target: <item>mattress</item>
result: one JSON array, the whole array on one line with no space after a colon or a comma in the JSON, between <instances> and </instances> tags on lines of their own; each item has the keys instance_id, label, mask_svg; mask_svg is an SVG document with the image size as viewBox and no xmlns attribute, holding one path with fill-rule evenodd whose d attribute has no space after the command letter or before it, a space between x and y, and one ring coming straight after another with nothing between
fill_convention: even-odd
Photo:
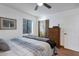
<instances>
[{"instance_id":1,"label":"mattress","mask_svg":"<svg viewBox=\"0 0 79 59\"><path fill-rule=\"evenodd\" d=\"M23 38L23 37L21 38L21 37L19 39L23 40L24 41L32 44L39 47L42 47L44 50L43 51L38 51L39 52L39 54L34 52L34 53L32 49L30 50L30 49L28 49L28 47L23 47L20 45L13 42L11 40L8 40L8 44L10 46L10 50L5 52L0 52L0 56L51 56L53 54L53 50L51 49L50 45L47 43L46 42L38 41L33 39L29 39L29 38ZM30 46L29 47L30 47Z\"/></svg>"}]
</instances>

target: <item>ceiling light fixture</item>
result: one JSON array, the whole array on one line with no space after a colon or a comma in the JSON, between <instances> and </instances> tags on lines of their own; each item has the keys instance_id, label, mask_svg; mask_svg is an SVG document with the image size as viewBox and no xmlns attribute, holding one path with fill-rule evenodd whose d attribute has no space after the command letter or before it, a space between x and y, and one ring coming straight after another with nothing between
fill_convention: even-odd
<instances>
[{"instance_id":1,"label":"ceiling light fixture","mask_svg":"<svg viewBox=\"0 0 79 59\"><path fill-rule=\"evenodd\" d=\"M44 4L42 3L37 3L38 6L42 6Z\"/></svg>"}]
</instances>

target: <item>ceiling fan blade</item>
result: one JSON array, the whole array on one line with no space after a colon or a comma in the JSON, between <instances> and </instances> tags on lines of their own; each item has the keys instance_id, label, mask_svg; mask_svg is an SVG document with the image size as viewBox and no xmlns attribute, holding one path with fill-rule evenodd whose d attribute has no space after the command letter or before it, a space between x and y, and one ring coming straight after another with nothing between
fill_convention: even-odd
<instances>
[{"instance_id":1,"label":"ceiling fan blade","mask_svg":"<svg viewBox=\"0 0 79 59\"><path fill-rule=\"evenodd\" d=\"M35 10L39 9L38 8L38 5L36 5Z\"/></svg>"},{"instance_id":2,"label":"ceiling fan blade","mask_svg":"<svg viewBox=\"0 0 79 59\"><path fill-rule=\"evenodd\" d=\"M43 3L43 5L49 9L52 8L51 6L46 3Z\"/></svg>"}]
</instances>

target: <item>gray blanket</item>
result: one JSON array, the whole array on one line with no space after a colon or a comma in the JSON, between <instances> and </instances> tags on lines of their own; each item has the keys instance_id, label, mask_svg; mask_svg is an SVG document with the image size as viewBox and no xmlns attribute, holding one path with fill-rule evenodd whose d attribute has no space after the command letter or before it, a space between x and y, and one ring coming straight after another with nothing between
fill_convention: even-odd
<instances>
[{"instance_id":1,"label":"gray blanket","mask_svg":"<svg viewBox=\"0 0 79 59\"><path fill-rule=\"evenodd\" d=\"M33 44L27 42L17 38L18 39L12 39L11 41L19 45L24 48L28 49L30 51L35 55L41 55L44 50L44 48Z\"/></svg>"}]
</instances>

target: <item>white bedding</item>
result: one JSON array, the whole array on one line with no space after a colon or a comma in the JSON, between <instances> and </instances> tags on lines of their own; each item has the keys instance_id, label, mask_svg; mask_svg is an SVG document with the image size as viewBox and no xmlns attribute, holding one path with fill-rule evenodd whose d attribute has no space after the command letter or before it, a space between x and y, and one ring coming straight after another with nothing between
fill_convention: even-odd
<instances>
[{"instance_id":1,"label":"white bedding","mask_svg":"<svg viewBox=\"0 0 79 59\"><path fill-rule=\"evenodd\" d=\"M0 56L35 56L33 53L26 48L24 48L21 46L14 43L10 41L8 41L9 47L10 45L10 50L5 52L0 52ZM39 54L36 55L38 56L50 56L54 53L53 52L49 44L45 42L39 41L33 39L25 38L18 38L20 39L27 42L32 43L32 44L40 46L44 48L44 51Z\"/></svg>"}]
</instances>

